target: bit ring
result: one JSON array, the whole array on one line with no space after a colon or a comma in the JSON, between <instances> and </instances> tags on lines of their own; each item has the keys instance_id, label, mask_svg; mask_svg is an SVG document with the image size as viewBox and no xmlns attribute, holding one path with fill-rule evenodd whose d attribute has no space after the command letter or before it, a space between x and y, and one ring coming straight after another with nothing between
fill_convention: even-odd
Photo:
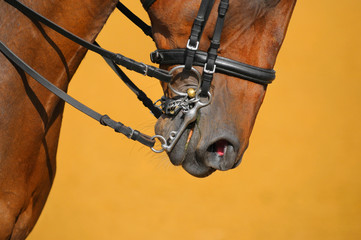
<instances>
[{"instance_id":1,"label":"bit ring","mask_svg":"<svg viewBox=\"0 0 361 240\"><path fill-rule=\"evenodd\" d=\"M191 68L191 72L195 73L195 74L197 78L198 84L196 89L195 90L197 93L200 88L201 82L201 75L198 70L193 67ZM171 83L168 83L168 87L172 90L171 91L180 96L188 96L187 92L181 92L172 87ZM175 71L179 69L182 69L186 66L184 65L180 65L173 68L169 71L169 74L172 75Z\"/></svg>"},{"instance_id":2,"label":"bit ring","mask_svg":"<svg viewBox=\"0 0 361 240\"><path fill-rule=\"evenodd\" d=\"M156 153L162 153L164 150L163 146L166 144L166 140L163 136L159 135L154 135L152 138L151 136L151 140L153 140L157 138L158 139L159 139L162 145L162 149L160 150L154 149L154 147L151 147L151 150Z\"/></svg>"}]
</instances>

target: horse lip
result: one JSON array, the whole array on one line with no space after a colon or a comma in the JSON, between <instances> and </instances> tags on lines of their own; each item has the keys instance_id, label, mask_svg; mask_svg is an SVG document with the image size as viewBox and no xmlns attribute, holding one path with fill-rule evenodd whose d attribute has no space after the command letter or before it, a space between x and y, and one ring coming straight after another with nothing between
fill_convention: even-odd
<instances>
[{"instance_id":1,"label":"horse lip","mask_svg":"<svg viewBox=\"0 0 361 240\"><path fill-rule=\"evenodd\" d=\"M189 133L192 129L187 129L179 140L172 152L168 153L172 163L176 163L178 165L182 165L183 169L187 172L193 176L201 178L206 177L213 173L216 169L207 166L197 157L196 152L196 148L200 138L200 133L196 126L193 132L193 134L188 143L187 149L185 151L185 146L186 146Z\"/></svg>"},{"instance_id":2,"label":"horse lip","mask_svg":"<svg viewBox=\"0 0 361 240\"><path fill-rule=\"evenodd\" d=\"M193 176L197 177L202 178L206 177L212 174L212 173L217 170L213 168L205 165L204 163L199 161L199 159L197 159L196 154L193 153L193 154L187 156L187 158L182 164L183 169Z\"/></svg>"},{"instance_id":3,"label":"horse lip","mask_svg":"<svg viewBox=\"0 0 361 240\"><path fill-rule=\"evenodd\" d=\"M214 138L210 140L205 138L200 142L196 152L198 161L207 166L217 170L225 171L230 169L234 167L237 161L237 154L240 148L240 143L238 139L234 134L230 134L229 131L218 131L221 133ZM224 155L220 156L215 150L215 144L221 141L225 141L228 143L225 149Z\"/></svg>"},{"instance_id":4,"label":"horse lip","mask_svg":"<svg viewBox=\"0 0 361 240\"><path fill-rule=\"evenodd\" d=\"M191 138L188 143L188 137L190 133L191 129L187 128L182 134L180 138L172 150L168 153L170 160L174 166L182 165L187 156L187 153L191 151L190 149L192 148L192 138Z\"/></svg>"},{"instance_id":5,"label":"horse lip","mask_svg":"<svg viewBox=\"0 0 361 240\"><path fill-rule=\"evenodd\" d=\"M232 150L232 154L239 151L240 145L238 138L228 129L222 129L216 132L212 132L212 136L200 136L199 128L194 126L194 132L188 143L187 142L191 129L187 128L179 139L174 148L168 154L170 160L173 165L177 166L181 165L188 173L196 177L204 177L208 176L218 169L222 171L230 169L235 166L238 161L232 163L230 167L229 162L217 164L207 164L206 158L208 147L220 140L225 140L233 147L227 146L224 157L230 154L228 151ZM181 117L179 115L175 117L165 125L160 125L158 129L159 133L166 135L173 129L179 124L181 124ZM197 122L193 124L197 127Z\"/></svg>"},{"instance_id":6,"label":"horse lip","mask_svg":"<svg viewBox=\"0 0 361 240\"><path fill-rule=\"evenodd\" d=\"M211 141L204 141L201 143L199 143L199 145L197 148L197 155L200 157L205 155L209 147L213 145L219 141L224 140L228 142L229 142L229 144L233 146L233 150L236 152L238 152L240 147L240 142L237 137L233 136L233 135L223 131L223 132L214 139ZM210 144L208 144L206 143L210 142Z\"/></svg>"},{"instance_id":7,"label":"horse lip","mask_svg":"<svg viewBox=\"0 0 361 240\"><path fill-rule=\"evenodd\" d=\"M239 166L242 161L243 157L245 152L248 147L248 142L247 144L239 158L235 163L232 168L233 169Z\"/></svg>"}]
</instances>

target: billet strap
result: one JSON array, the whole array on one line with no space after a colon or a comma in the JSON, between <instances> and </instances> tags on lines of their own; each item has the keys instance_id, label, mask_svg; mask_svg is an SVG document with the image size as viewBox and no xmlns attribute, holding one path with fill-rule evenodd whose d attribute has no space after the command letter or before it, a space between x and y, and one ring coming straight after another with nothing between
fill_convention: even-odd
<instances>
[{"instance_id":1,"label":"billet strap","mask_svg":"<svg viewBox=\"0 0 361 240\"><path fill-rule=\"evenodd\" d=\"M256 83L263 85L271 84L275 77L275 72L273 69L269 69L261 68L226 58L218 56L215 62L216 67L215 72L221 73L243 79ZM151 60L155 63L166 65L175 65L184 64L186 55L186 49L174 49L170 50L157 50L151 53ZM207 53L202 51L198 50L195 55L194 61L193 65L203 67L207 60Z\"/></svg>"},{"instance_id":2,"label":"billet strap","mask_svg":"<svg viewBox=\"0 0 361 240\"><path fill-rule=\"evenodd\" d=\"M138 131L126 126L119 122L114 121L110 117L106 115L102 115L81 103L60 89L50 82L29 66L16 55L0 41L0 50L10 61L28 74L38 82L61 99L80 111L92 118L98 121L103 125L108 126L112 128L117 132L121 133L131 139L139 142L147 146L152 147L154 146L155 142L150 136L143 134Z\"/></svg>"},{"instance_id":3,"label":"billet strap","mask_svg":"<svg viewBox=\"0 0 361 240\"><path fill-rule=\"evenodd\" d=\"M185 62L184 65L185 65L184 69L187 73L188 72L190 71L193 65L195 54L198 49L200 40L205 26L208 19L211 11L214 4L214 0L202 0L197 16L194 21L192 27L190 36L186 46L187 49Z\"/></svg>"},{"instance_id":4,"label":"billet strap","mask_svg":"<svg viewBox=\"0 0 361 240\"><path fill-rule=\"evenodd\" d=\"M4 0L8 3L30 18L41 22L49 27L67 38L88 49L114 61L116 64L121 65L125 67L130 70L135 71L142 74L147 76L156 78L164 82L170 82L172 78L168 71L151 66L134 60L126 57L120 54L111 52L95 45L73 34L39 14L16 0Z\"/></svg>"},{"instance_id":5,"label":"billet strap","mask_svg":"<svg viewBox=\"0 0 361 240\"><path fill-rule=\"evenodd\" d=\"M148 36L152 38L152 30L151 26L148 25L142 20L132 12L124 5L120 2L118 0L117 6L116 4L117 9L121 12L130 20L137 26Z\"/></svg>"},{"instance_id":6,"label":"billet strap","mask_svg":"<svg viewBox=\"0 0 361 240\"><path fill-rule=\"evenodd\" d=\"M208 50L207 61L204 67L202 75L201 96L206 97L208 96L208 92L210 88L213 77L216 67L215 63L218 54L218 50L220 46L221 34L223 29L224 21L229 5L229 0L221 0L218 9L218 16L214 30L214 31L210 46Z\"/></svg>"}]
</instances>

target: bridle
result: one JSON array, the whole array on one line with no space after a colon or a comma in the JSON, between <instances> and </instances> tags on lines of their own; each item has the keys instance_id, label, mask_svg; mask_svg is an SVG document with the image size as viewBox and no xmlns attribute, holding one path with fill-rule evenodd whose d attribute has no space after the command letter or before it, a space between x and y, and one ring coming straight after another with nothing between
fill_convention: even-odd
<instances>
[{"instance_id":1,"label":"bridle","mask_svg":"<svg viewBox=\"0 0 361 240\"><path fill-rule=\"evenodd\" d=\"M33 20L39 21L66 37L84 47L101 55L115 72L136 95L143 105L150 109L154 116L158 119L162 114L171 115L183 114L183 122L177 131L172 131L167 139L159 134L151 137L111 119L108 115L100 114L81 103L51 83L23 61L4 44L0 40L0 51L15 65L27 73L50 91L69 104L96 120L133 140L137 141L149 147L155 152L171 151L183 133L191 123L195 121L200 109L211 103L212 96L209 90L215 72L221 73L264 85L270 84L275 77L275 71L271 69L265 69L249 65L219 56L218 52L224 20L229 4L229 0L221 0L218 9L218 15L213 36L208 52L198 50L199 42L205 25L211 12L215 0L202 0L197 16L193 24L190 36L185 49L173 49L169 50L159 49L150 54L152 62L164 65L178 65L169 72L131 59L119 54L108 51L102 48L96 43L90 43L64 29L16 0L4 0L28 17ZM117 65L125 67L130 70L155 78L167 83L169 88L177 95L173 98L163 97L154 104L126 75ZM185 74L195 74L199 83L196 89L188 89L187 93L181 92L172 87L171 81L174 72L181 68ZM147 25L118 1L117 8L140 28L146 35L151 36L151 27ZM147 0L143 2L143 6L147 11L156 0ZM155 139L159 139L162 145L162 150L154 150ZM201 75L193 66L203 66L203 71Z\"/></svg>"},{"instance_id":2,"label":"bridle","mask_svg":"<svg viewBox=\"0 0 361 240\"><path fill-rule=\"evenodd\" d=\"M158 135L155 136L162 142L162 150L158 151L152 148L153 151L158 152L165 150L169 152L171 151L189 124L196 120L199 109L208 105L211 101L212 96L209 92L214 73L217 72L244 79L256 83L264 85L270 84L275 77L275 71L271 69L265 69L249 65L226 58L218 56L218 51L220 44L224 21L229 5L229 0L220 0L218 7L218 14L210 46L207 52L200 51L198 49L203 31L214 4L215 0L202 0L197 16L193 23L190 36L184 49L157 50L150 54L152 62L164 65L179 65L171 70L182 68L184 74L190 74L190 72L194 72L196 76L200 76L197 70L192 66L199 66L203 67L202 76L198 78L199 84L199 88L192 90L195 94L184 93L177 91L168 83L169 89L175 93L177 97L173 98L162 97L161 101L161 105L164 112L169 115L178 115L180 111L184 114L182 123L177 131L171 131L168 138ZM149 9L156 0L147 0L143 3L143 7L148 11ZM202 102L201 98L208 98L206 102Z\"/></svg>"}]
</instances>

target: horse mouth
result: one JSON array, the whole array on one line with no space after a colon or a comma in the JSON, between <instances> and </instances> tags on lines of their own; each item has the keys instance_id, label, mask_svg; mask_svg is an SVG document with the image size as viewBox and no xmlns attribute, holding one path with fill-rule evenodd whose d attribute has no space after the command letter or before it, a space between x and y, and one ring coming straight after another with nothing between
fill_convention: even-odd
<instances>
[{"instance_id":1,"label":"horse mouth","mask_svg":"<svg viewBox=\"0 0 361 240\"><path fill-rule=\"evenodd\" d=\"M215 155L215 157L222 158L225 154L226 153L229 146L229 144L227 140L222 139L211 145L207 151L213 155ZM231 145L230 147L232 147Z\"/></svg>"},{"instance_id":2,"label":"horse mouth","mask_svg":"<svg viewBox=\"0 0 361 240\"><path fill-rule=\"evenodd\" d=\"M182 167L189 173L194 176L199 177L206 177L208 176L217 170L226 171L235 168L239 163L241 159L236 160L237 156L236 147L231 143L227 140L222 138L216 141L207 148L205 152L198 148L195 154L189 153L182 163Z\"/></svg>"},{"instance_id":3,"label":"horse mouth","mask_svg":"<svg viewBox=\"0 0 361 240\"><path fill-rule=\"evenodd\" d=\"M225 171L231 169L234 165L234 164L233 160L229 161L227 160L236 158L233 145L225 139L222 139L217 141L208 147L207 151L203 160L204 161L206 165L218 170Z\"/></svg>"},{"instance_id":4,"label":"horse mouth","mask_svg":"<svg viewBox=\"0 0 361 240\"><path fill-rule=\"evenodd\" d=\"M193 122L185 131L171 152L168 153L169 158L173 165L178 166L182 166L185 171L196 177L202 178L210 175L217 170L225 171L233 168L239 164L240 160L236 161L238 149L237 144L233 141L224 136L220 136L213 141L206 141L200 135L199 126ZM202 147L202 142L209 142L208 147Z\"/></svg>"}]
</instances>

